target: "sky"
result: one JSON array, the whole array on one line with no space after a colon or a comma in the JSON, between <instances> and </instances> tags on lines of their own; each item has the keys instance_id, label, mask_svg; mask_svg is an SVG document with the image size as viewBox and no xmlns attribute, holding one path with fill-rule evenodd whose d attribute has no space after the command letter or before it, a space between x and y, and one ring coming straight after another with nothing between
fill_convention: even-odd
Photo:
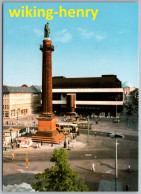
<instances>
[{"instance_id":1,"label":"sky","mask_svg":"<svg viewBox=\"0 0 141 194\"><path fill-rule=\"evenodd\" d=\"M101 77L101 75L110 74L117 75L118 79L123 83L126 81L130 82L134 87L139 87L139 77L138 42L138 3L128 3L130 2L122 3L93 3L87 2L89 3L4 3L3 8L3 84L11 86L20 86L24 84L30 85L41 85L42 81L42 53L39 48L43 42L44 36L44 25L49 21L50 31L50 38L54 46L55 50L52 54L52 60L53 76L80 77ZM90 13L87 18L85 17L60 17L57 15L52 15L54 16L52 20L48 20L44 17L10 17L9 9L21 9L22 6L28 6L31 10L35 5L37 9L53 9L58 12L60 6L66 10L73 9L92 9L94 10L99 9L95 21Z\"/></svg>"}]
</instances>

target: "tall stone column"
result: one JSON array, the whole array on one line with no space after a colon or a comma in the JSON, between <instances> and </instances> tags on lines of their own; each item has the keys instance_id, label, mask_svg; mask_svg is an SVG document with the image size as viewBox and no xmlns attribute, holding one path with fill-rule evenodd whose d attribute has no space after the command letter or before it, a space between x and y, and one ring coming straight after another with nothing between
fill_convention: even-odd
<instances>
[{"instance_id":1,"label":"tall stone column","mask_svg":"<svg viewBox=\"0 0 141 194\"><path fill-rule=\"evenodd\" d=\"M42 115L47 116L51 116L52 114L52 51L54 51L54 47L51 43L51 40L43 40L43 46L40 47L40 49L43 53L42 66Z\"/></svg>"},{"instance_id":2,"label":"tall stone column","mask_svg":"<svg viewBox=\"0 0 141 194\"><path fill-rule=\"evenodd\" d=\"M48 22L45 26L44 31L45 34L44 35L43 45L40 46L40 50L42 51L42 94L42 113L38 118L38 130L35 136L32 137L32 140L37 142L56 143L63 141L64 141L65 138L63 134L59 134L59 133L56 128L56 118L52 110L52 51L54 51L54 47L51 43L51 41L49 38L50 31L49 24Z\"/></svg>"}]
</instances>

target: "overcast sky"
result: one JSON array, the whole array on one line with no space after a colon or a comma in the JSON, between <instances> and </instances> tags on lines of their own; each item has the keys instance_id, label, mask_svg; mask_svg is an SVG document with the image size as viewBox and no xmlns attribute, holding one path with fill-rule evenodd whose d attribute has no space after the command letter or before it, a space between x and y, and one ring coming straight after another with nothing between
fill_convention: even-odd
<instances>
[{"instance_id":1,"label":"overcast sky","mask_svg":"<svg viewBox=\"0 0 141 194\"><path fill-rule=\"evenodd\" d=\"M14 86L19 86L23 84L32 85L41 85L42 65L42 53L39 49L44 37L44 26L47 22L47 19L42 17L36 18L17 17L10 18L9 9L21 9L21 6L29 5L29 9L36 5L36 9L53 9L58 12L60 5L67 10L72 9L92 9L94 10L99 9L95 20L92 19L92 16L89 12L89 17L76 17L72 18L66 17L59 18L56 14L53 19L48 21L49 23L51 32L50 37L55 48L55 50L52 54L53 76L80 77L99 77L104 74L115 74L123 82L128 81L133 84L133 86L138 87L138 7L138 3L4 3L3 10L3 84Z\"/></svg>"}]
</instances>

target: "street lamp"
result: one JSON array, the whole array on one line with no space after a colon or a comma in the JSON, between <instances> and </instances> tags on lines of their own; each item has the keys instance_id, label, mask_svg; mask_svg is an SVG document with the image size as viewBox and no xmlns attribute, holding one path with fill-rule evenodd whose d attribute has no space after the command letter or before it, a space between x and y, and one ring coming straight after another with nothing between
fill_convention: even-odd
<instances>
[{"instance_id":1,"label":"street lamp","mask_svg":"<svg viewBox=\"0 0 141 194\"><path fill-rule=\"evenodd\" d=\"M12 128L10 126L9 132L10 130L11 142L12 144L12 135L11 131L12 133Z\"/></svg>"},{"instance_id":2,"label":"street lamp","mask_svg":"<svg viewBox=\"0 0 141 194\"><path fill-rule=\"evenodd\" d=\"M116 123L117 121L117 102L118 98L115 98L116 102Z\"/></svg>"},{"instance_id":3,"label":"street lamp","mask_svg":"<svg viewBox=\"0 0 141 194\"><path fill-rule=\"evenodd\" d=\"M88 117L88 132L87 141L89 144L89 114Z\"/></svg>"},{"instance_id":4,"label":"street lamp","mask_svg":"<svg viewBox=\"0 0 141 194\"><path fill-rule=\"evenodd\" d=\"M66 135L68 135L68 132L66 130L63 134L65 135L64 148L68 147L67 146L66 141Z\"/></svg>"},{"instance_id":5,"label":"street lamp","mask_svg":"<svg viewBox=\"0 0 141 194\"><path fill-rule=\"evenodd\" d=\"M33 124L35 128L35 125L36 121L34 119Z\"/></svg>"},{"instance_id":6,"label":"street lamp","mask_svg":"<svg viewBox=\"0 0 141 194\"><path fill-rule=\"evenodd\" d=\"M117 166L117 138L124 138L124 135L115 133L108 132L110 133L107 133L107 136L113 138L115 138L115 191L117 191L117 181L118 177Z\"/></svg>"}]
</instances>

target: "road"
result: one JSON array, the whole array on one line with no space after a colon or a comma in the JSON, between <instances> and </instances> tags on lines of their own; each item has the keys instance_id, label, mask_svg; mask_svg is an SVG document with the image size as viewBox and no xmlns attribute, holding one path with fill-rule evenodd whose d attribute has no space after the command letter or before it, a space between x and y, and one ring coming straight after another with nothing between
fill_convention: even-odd
<instances>
[{"instance_id":1,"label":"road","mask_svg":"<svg viewBox=\"0 0 141 194\"><path fill-rule=\"evenodd\" d=\"M67 150L68 154L68 160L73 170L79 172L80 178L83 178L88 186L90 191L98 191L98 188L100 180L110 180L114 181L115 165L115 141L113 138L107 137L107 131L108 133L110 128L115 130L115 124L111 122L103 122L101 121L98 126L94 126L94 129L90 130L89 137L89 143L86 141L88 140L87 129L80 130L80 136L77 136L75 142L75 146L70 145L71 150ZM54 148L58 148L63 147L63 143L60 145L54 145L53 149L50 145L45 144L40 148L36 149L32 148L22 148L14 150L15 156L14 161L11 160L11 155L12 151L3 151L3 185L12 184L19 184L23 182L29 183L33 182L33 177L35 173L42 172L45 168L49 168L53 165L50 161ZM122 124L118 128L119 132L123 131L125 135L125 139L118 139L118 180L122 182L124 186L128 182L130 191L137 191L138 185L138 132L126 127ZM94 174L90 171L93 160L96 166L96 171ZM29 167L30 168L26 169L25 158L28 154L29 162ZM131 172L127 172L127 168L129 163L131 164ZM97 132L95 137L95 131Z\"/></svg>"}]
</instances>

